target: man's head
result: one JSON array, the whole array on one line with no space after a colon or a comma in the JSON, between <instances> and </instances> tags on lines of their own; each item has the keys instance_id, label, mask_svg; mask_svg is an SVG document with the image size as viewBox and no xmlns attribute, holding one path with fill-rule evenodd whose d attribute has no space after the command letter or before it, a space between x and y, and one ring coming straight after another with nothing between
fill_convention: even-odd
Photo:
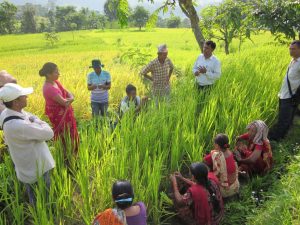
<instances>
[{"instance_id":1,"label":"man's head","mask_svg":"<svg viewBox=\"0 0 300 225\"><path fill-rule=\"evenodd\" d=\"M26 107L27 105L27 95L33 93L33 88L24 88L16 84L12 83L7 83L9 84L5 84L0 90L0 98L3 102L6 107L14 110L19 111Z\"/></svg>"},{"instance_id":2,"label":"man's head","mask_svg":"<svg viewBox=\"0 0 300 225\"><path fill-rule=\"evenodd\" d=\"M101 73L102 69L103 66L104 68L104 66L99 59L95 59L93 60L92 61L92 66L89 67L92 68L93 68L95 72L95 73L99 75Z\"/></svg>"},{"instance_id":3,"label":"man's head","mask_svg":"<svg viewBox=\"0 0 300 225\"><path fill-rule=\"evenodd\" d=\"M5 84L10 83L17 83L16 79L5 70L1 70L3 71L0 71L0 88L4 86Z\"/></svg>"},{"instance_id":4,"label":"man's head","mask_svg":"<svg viewBox=\"0 0 300 225\"><path fill-rule=\"evenodd\" d=\"M158 47L158 51L157 55L158 53L158 58L160 62L164 62L166 60L168 53L167 45L165 44L163 44Z\"/></svg>"},{"instance_id":5,"label":"man's head","mask_svg":"<svg viewBox=\"0 0 300 225\"><path fill-rule=\"evenodd\" d=\"M131 84L130 84L128 85L127 85L126 89L126 93L129 98L129 99L133 100L132 99L136 98L137 92L136 94L137 90L136 92L136 87Z\"/></svg>"},{"instance_id":6,"label":"man's head","mask_svg":"<svg viewBox=\"0 0 300 225\"><path fill-rule=\"evenodd\" d=\"M212 41L208 40L210 41L206 41L203 48L203 53L205 57L205 58L209 58L213 55L212 54L216 47L216 43Z\"/></svg>"},{"instance_id":7,"label":"man's head","mask_svg":"<svg viewBox=\"0 0 300 225\"><path fill-rule=\"evenodd\" d=\"M292 42L289 48L291 57L294 57L292 58L296 59L300 57L300 40L296 40Z\"/></svg>"}]
</instances>

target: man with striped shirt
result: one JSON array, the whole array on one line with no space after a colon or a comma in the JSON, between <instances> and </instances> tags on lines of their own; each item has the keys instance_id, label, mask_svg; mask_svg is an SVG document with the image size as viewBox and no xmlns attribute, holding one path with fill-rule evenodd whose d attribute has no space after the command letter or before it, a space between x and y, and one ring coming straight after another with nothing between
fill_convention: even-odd
<instances>
[{"instance_id":1,"label":"man with striped shirt","mask_svg":"<svg viewBox=\"0 0 300 225\"><path fill-rule=\"evenodd\" d=\"M108 91L111 87L111 78L110 74L106 71L102 70L103 65L100 60L96 59L92 61L92 65L93 66L89 67L94 69L94 72L92 72L88 75L87 80L88 88L91 92L91 101L92 113L93 117L98 116L105 116L107 112L108 107L109 97Z\"/></svg>"}]
</instances>

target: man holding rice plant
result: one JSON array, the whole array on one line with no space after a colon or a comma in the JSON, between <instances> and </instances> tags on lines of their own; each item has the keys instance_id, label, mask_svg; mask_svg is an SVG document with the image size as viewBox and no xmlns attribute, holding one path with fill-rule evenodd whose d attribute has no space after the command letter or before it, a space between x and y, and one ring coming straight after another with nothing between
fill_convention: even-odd
<instances>
[{"instance_id":1,"label":"man holding rice plant","mask_svg":"<svg viewBox=\"0 0 300 225\"><path fill-rule=\"evenodd\" d=\"M283 81L279 95L279 106L278 121L276 125L271 129L270 134L270 139L277 141L285 137L289 129L293 122L294 116L300 101L300 39L292 42L289 48L290 54L292 58Z\"/></svg>"},{"instance_id":2,"label":"man holding rice plant","mask_svg":"<svg viewBox=\"0 0 300 225\"><path fill-rule=\"evenodd\" d=\"M203 48L203 54L200 54L195 63L193 68L193 72L196 77L196 81L198 89L201 90L210 87L220 78L221 74L221 64L219 60L213 55L213 53L216 47L216 43L212 41L206 41Z\"/></svg>"},{"instance_id":3,"label":"man holding rice plant","mask_svg":"<svg viewBox=\"0 0 300 225\"><path fill-rule=\"evenodd\" d=\"M174 67L172 62L171 61L167 56L168 56L168 52L167 45L163 44L158 47L158 57L152 61L146 66L143 68L140 74L151 81L152 81L153 85L152 88L153 88L152 92L155 97L168 97L170 94L170 78L172 74ZM149 76L148 73L151 73L152 76Z\"/></svg>"},{"instance_id":4,"label":"man holding rice plant","mask_svg":"<svg viewBox=\"0 0 300 225\"><path fill-rule=\"evenodd\" d=\"M8 146L9 150L14 166L18 180L25 184L27 192L29 196L29 200L32 205L35 205L36 200L34 186L37 181L42 178L44 180L46 188L46 197L48 196L50 185L50 171L56 166L53 158L45 141L52 139L54 134L50 126L45 122L33 115L22 110L27 106L27 96L33 92L33 88L25 88L13 83L7 83L0 90L0 99L4 102L6 109L1 113L0 120L0 125L3 129L5 142Z\"/></svg>"}]
</instances>

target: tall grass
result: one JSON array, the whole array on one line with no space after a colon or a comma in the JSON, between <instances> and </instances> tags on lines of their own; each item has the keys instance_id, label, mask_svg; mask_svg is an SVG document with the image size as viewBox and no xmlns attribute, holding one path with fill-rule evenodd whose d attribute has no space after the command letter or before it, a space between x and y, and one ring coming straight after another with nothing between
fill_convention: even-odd
<instances>
[{"instance_id":1,"label":"tall grass","mask_svg":"<svg viewBox=\"0 0 300 225\"><path fill-rule=\"evenodd\" d=\"M162 219L166 212L162 207L165 203L169 183L168 174L183 167L193 161L200 161L205 153L212 149L212 139L218 133L223 132L228 134L232 141L237 134L244 132L244 126L255 119L266 120L269 125L274 121L277 109L277 94L282 77L282 72L289 60L284 47L262 46L226 57L221 54L222 68L222 77L209 93L199 92L194 86L194 78L191 73L191 66L197 54L196 50L180 55L175 55L181 65L185 65L183 75L172 80L172 92L170 102L163 102L157 107L153 101L136 117L131 113L125 115L113 132L110 128L109 121L81 121L82 118L90 118L88 93L85 78L90 60L100 56L104 61L113 78L113 84L111 92L111 100L116 106L123 95L126 84L130 82L136 85L139 93L146 94L146 88L136 73L131 70L129 65L113 64L110 59L118 54L114 51L100 52L95 51L66 53L53 53L33 55L23 56L18 55L13 57L5 56L0 66L11 69L22 85L33 85L37 90L30 100L28 111L42 115L44 101L41 95L42 80L38 77L37 71L45 61L55 61L61 68L61 82L76 95L74 106L79 125L81 142L78 158L71 158L71 170L65 167L60 143L53 143L51 149L56 161L56 167L53 172L49 204L43 201L44 195L37 190L38 206L32 209L20 196L24 192L23 187L17 182L11 161L6 156L0 176L5 182L0 187L0 196L5 202L5 208L0 214L4 224L22 224L26 221L30 221L34 224L89 224L94 216L100 211L112 206L111 193L112 183L117 179L128 179L134 185L136 200L145 202L148 208L149 224L163 224ZM163 41L159 37L160 33L156 32L148 41L154 43ZM126 38L126 45L134 45L133 41ZM174 47L178 40L172 39ZM113 36L114 34L107 33L104 35ZM174 56L176 48L172 47Z\"/></svg>"}]
</instances>

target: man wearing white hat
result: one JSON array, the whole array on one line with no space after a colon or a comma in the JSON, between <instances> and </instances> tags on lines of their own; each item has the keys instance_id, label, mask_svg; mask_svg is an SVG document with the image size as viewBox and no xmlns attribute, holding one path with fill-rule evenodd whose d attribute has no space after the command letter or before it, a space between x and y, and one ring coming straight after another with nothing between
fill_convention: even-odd
<instances>
[{"instance_id":1,"label":"man wearing white hat","mask_svg":"<svg viewBox=\"0 0 300 225\"><path fill-rule=\"evenodd\" d=\"M151 61L148 65L143 68L141 72L141 75L153 82L153 92L154 96L158 97L160 96L164 97L169 95L170 93L170 83L169 81L172 74L174 68L173 64L169 58L167 58L168 52L167 46L164 44L158 47L158 56L155 60ZM147 75L151 72L151 76Z\"/></svg>"},{"instance_id":2,"label":"man wearing white hat","mask_svg":"<svg viewBox=\"0 0 300 225\"><path fill-rule=\"evenodd\" d=\"M0 88L1 88L7 83L17 83L16 79L5 70L1 70L3 71L0 71ZM0 115L1 113L5 108L5 107L2 101L0 101Z\"/></svg>"},{"instance_id":3,"label":"man wearing white hat","mask_svg":"<svg viewBox=\"0 0 300 225\"><path fill-rule=\"evenodd\" d=\"M48 193L50 185L50 171L56 166L53 158L45 141L50 139L54 136L52 129L46 122L42 121L35 116L22 110L27 106L27 96L33 92L33 88L25 88L13 83L7 83L0 90L0 98L3 102L6 108L0 115L0 125L4 132L4 138L9 150L14 165L18 180L25 183L29 198L31 204L35 204L35 196L32 184L36 183L39 178L43 177L45 181L47 189L46 188L46 193Z\"/></svg>"}]
</instances>

